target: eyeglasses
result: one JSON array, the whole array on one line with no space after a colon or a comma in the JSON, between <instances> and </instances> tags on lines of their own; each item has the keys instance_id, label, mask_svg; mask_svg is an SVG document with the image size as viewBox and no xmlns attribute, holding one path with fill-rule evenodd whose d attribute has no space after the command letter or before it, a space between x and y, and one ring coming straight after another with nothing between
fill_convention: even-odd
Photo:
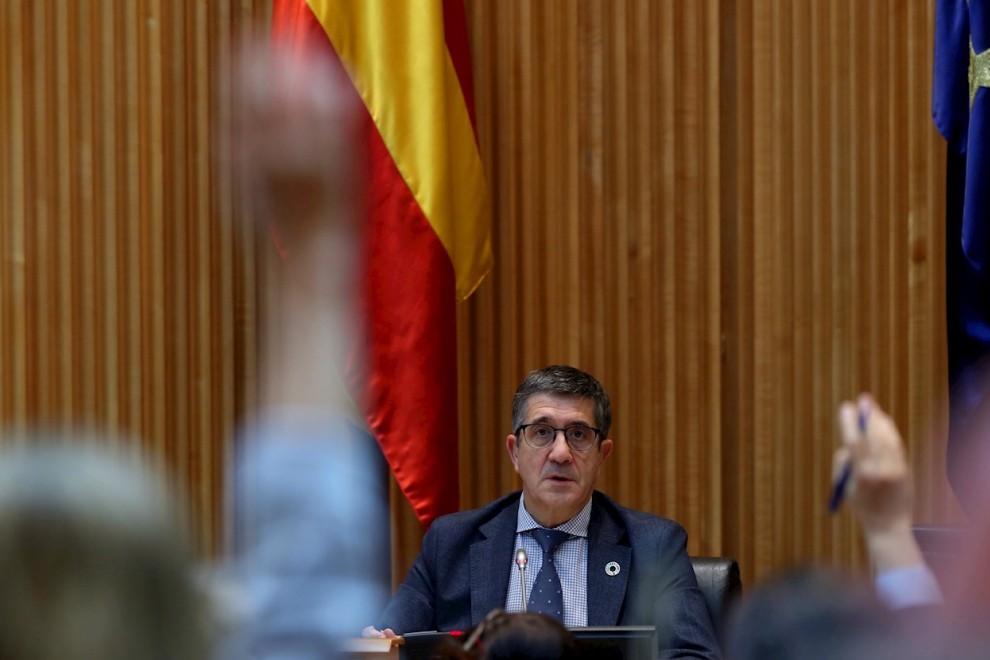
<instances>
[{"instance_id":1,"label":"eyeglasses","mask_svg":"<svg viewBox=\"0 0 990 660\"><path fill-rule=\"evenodd\" d=\"M521 435L525 442L535 449L542 449L548 447L554 442L557 432L563 432L566 443L571 449L582 452L591 449L600 434L600 430L581 424L572 425L564 428L557 428L547 424L539 423L521 425L516 432L517 437Z\"/></svg>"}]
</instances>

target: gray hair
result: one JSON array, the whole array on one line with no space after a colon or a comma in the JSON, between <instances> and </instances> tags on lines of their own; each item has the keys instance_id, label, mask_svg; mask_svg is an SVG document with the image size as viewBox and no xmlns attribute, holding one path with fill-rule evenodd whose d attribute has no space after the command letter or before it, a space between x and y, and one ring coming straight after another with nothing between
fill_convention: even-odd
<instances>
[{"instance_id":1,"label":"gray hair","mask_svg":"<svg viewBox=\"0 0 990 660\"><path fill-rule=\"evenodd\" d=\"M167 492L159 476L124 458L120 446L114 453L78 438L69 443L58 438L30 438L29 443L0 450L0 579L5 593L0 602L0 657L16 660L150 658L183 660L209 657L209 639L205 603L193 580L191 556L183 535L178 532Z\"/></svg>"},{"instance_id":2,"label":"gray hair","mask_svg":"<svg viewBox=\"0 0 990 660\"><path fill-rule=\"evenodd\" d=\"M595 424L601 432L601 439L608 438L612 419L611 405L609 396L599 381L589 374L574 367L563 365L550 365L530 372L518 387L514 396L512 407L512 427L513 433L522 425L527 403L532 396L539 394L548 394L570 396L593 401L595 410Z\"/></svg>"}]
</instances>

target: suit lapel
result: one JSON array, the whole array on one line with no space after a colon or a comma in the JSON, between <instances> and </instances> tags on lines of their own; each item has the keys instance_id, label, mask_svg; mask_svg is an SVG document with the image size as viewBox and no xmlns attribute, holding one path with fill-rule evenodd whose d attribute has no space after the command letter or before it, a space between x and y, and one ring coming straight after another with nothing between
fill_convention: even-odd
<instances>
[{"instance_id":1,"label":"suit lapel","mask_svg":"<svg viewBox=\"0 0 990 660\"><path fill-rule=\"evenodd\" d=\"M469 581L471 589L471 614L472 624L477 624L495 607L504 607L508 584L518 513L518 497L515 504L507 508L479 528L482 537L470 546L470 572Z\"/></svg>"},{"instance_id":2,"label":"suit lapel","mask_svg":"<svg viewBox=\"0 0 990 660\"><path fill-rule=\"evenodd\" d=\"M631 570L631 547L624 541L626 534L625 528L609 514L596 498L589 523L588 536L588 565L587 570L588 626L618 626L618 618L625 598L628 578ZM614 575L606 574L606 566L612 562L618 565L619 572Z\"/></svg>"}]
</instances>

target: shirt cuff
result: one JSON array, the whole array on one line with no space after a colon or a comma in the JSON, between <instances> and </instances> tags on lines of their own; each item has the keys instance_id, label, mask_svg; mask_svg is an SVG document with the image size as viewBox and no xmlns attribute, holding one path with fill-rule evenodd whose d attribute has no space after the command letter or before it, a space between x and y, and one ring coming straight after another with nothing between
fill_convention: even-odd
<instances>
[{"instance_id":1,"label":"shirt cuff","mask_svg":"<svg viewBox=\"0 0 990 660\"><path fill-rule=\"evenodd\" d=\"M943 597L936 578L932 571L927 565L922 564L881 571L875 576L875 588L878 599L887 607L894 610L917 606L936 605L943 603Z\"/></svg>"}]
</instances>

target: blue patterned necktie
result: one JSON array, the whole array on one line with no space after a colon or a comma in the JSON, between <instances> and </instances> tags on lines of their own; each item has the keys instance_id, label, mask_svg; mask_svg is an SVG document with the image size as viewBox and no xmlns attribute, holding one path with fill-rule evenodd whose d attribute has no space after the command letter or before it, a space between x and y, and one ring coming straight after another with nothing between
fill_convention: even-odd
<instances>
[{"instance_id":1,"label":"blue patterned necktie","mask_svg":"<svg viewBox=\"0 0 990 660\"><path fill-rule=\"evenodd\" d=\"M559 530L538 528L531 531L532 535L543 550L543 563L537 576L529 599L528 610L549 615L563 622L563 607L562 588L558 573L553 562L553 556L558 546L564 541L570 538L570 534Z\"/></svg>"}]
</instances>

